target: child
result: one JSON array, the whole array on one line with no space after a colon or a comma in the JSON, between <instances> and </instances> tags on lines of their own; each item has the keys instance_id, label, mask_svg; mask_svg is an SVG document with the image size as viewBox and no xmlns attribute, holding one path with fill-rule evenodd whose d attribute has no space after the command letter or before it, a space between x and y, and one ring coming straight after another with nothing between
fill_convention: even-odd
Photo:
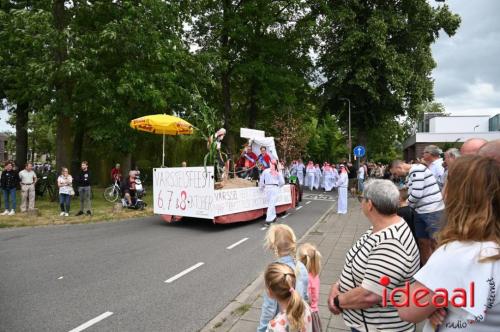
<instances>
[{"instance_id":1,"label":"child","mask_svg":"<svg viewBox=\"0 0 500 332\"><path fill-rule=\"evenodd\" d=\"M312 320L310 308L303 300L295 289L296 278L293 270L288 265L281 263L272 263L267 268L264 275L266 288L270 298L277 300L280 310L278 314L267 325L267 332L286 332L291 331L312 332Z\"/></svg>"},{"instance_id":2,"label":"child","mask_svg":"<svg viewBox=\"0 0 500 332\"><path fill-rule=\"evenodd\" d=\"M275 263L280 263L285 264L291 268L295 273L294 278L296 279L295 290L299 296L306 300L307 300L308 276L307 270L303 263L295 261L296 247L296 237L293 231L289 226L283 224L271 225L266 235L265 248L274 252L277 259ZM259 332L264 332L267 330L268 324L279 312L278 303L276 299L270 297L265 291L263 297L263 301L259 326L257 330Z\"/></svg>"},{"instance_id":3,"label":"child","mask_svg":"<svg viewBox=\"0 0 500 332\"><path fill-rule=\"evenodd\" d=\"M403 188L399 190L400 194L400 206L398 209L397 214L405 220L409 227L416 242L416 233L415 228L416 214L415 210L409 206L407 201L409 196L407 188Z\"/></svg>"},{"instance_id":4,"label":"child","mask_svg":"<svg viewBox=\"0 0 500 332\"><path fill-rule=\"evenodd\" d=\"M304 243L299 249L297 255L297 260L303 263L306 267L309 273L309 280L307 294L308 292L309 302L312 313L312 332L322 332L322 329L318 306L320 281L319 276L321 268L321 254L316 248L316 247L309 243Z\"/></svg>"}]
</instances>

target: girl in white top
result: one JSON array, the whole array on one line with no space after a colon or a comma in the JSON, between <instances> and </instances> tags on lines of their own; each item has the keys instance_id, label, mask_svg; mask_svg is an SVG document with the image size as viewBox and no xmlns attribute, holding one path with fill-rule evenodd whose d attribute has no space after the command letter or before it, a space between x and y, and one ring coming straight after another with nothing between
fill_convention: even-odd
<instances>
[{"instance_id":1,"label":"girl in white top","mask_svg":"<svg viewBox=\"0 0 500 332\"><path fill-rule=\"evenodd\" d=\"M69 173L67 168L63 167L61 174L58 178L57 182L59 189L59 200L61 211L60 216L69 216L71 196L74 192L72 186L72 181L73 181L72 177Z\"/></svg>"},{"instance_id":2,"label":"girl in white top","mask_svg":"<svg viewBox=\"0 0 500 332\"><path fill-rule=\"evenodd\" d=\"M306 332L312 332L312 316L310 308L295 289L296 277L293 269L286 264L282 263L272 263L267 268L264 275L266 288L270 298L276 299L279 305L279 312L276 317L269 322L267 328L266 332L287 332L291 331Z\"/></svg>"},{"instance_id":3,"label":"girl in white top","mask_svg":"<svg viewBox=\"0 0 500 332\"><path fill-rule=\"evenodd\" d=\"M410 295L418 289L423 289L420 294L429 293L424 297L420 297L419 303L431 303L421 308L410 299L409 306L398 309L401 319L415 323L429 318L424 328L424 332L434 331L439 325L439 332L465 331L480 332L498 332L500 325L500 164L493 159L479 156L463 156L455 161L449 171L450 176L444 190L444 195L446 210L446 224L438 234L438 242L440 246L432 255L426 264L414 277L417 281L410 287ZM446 291L448 295L448 306L444 300ZM445 306L446 310L439 307Z\"/></svg>"},{"instance_id":4,"label":"girl in white top","mask_svg":"<svg viewBox=\"0 0 500 332\"><path fill-rule=\"evenodd\" d=\"M266 214L266 225L276 221L276 204L280 189L285 183L284 178L282 173L277 170L277 165L275 160L272 160L269 168L264 170L260 176L259 185L260 189L265 191L268 206Z\"/></svg>"}]
</instances>

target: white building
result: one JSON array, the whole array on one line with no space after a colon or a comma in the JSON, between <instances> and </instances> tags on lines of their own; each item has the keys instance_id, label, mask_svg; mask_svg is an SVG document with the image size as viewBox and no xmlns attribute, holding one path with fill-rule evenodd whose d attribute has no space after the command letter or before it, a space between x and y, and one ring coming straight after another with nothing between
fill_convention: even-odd
<instances>
[{"instance_id":1,"label":"white building","mask_svg":"<svg viewBox=\"0 0 500 332\"><path fill-rule=\"evenodd\" d=\"M500 139L500 113L491 118L487 115L463 116L444 116L441 114L434 113L430 114L425 114L424 119L418 126L418 130L416 134L408 138L403 145L405 160L414 160L421 157L425 146L432 144L443 147L445 144L462 143L471 138L482 138L489 141L493 140Z\"/></svg>"}]
</instances>

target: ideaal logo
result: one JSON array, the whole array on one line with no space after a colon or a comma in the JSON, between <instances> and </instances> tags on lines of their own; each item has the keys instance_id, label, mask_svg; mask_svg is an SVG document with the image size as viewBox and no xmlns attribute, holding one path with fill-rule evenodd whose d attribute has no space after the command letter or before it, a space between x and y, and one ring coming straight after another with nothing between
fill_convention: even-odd
<instances>
[{"instance_id":1,"label":"ideaal logo","mask_svg":"<svg viewBox=\"0 0 500 332\"><path fill-rule=\"evenodd\" d=\"M447 289L441 288L436 289L430 301L424 300L431 292L426 288L420 288L410 292L410 282L406 282L404 288L395 288L390 291L387 290L387 287L390 283L390 278L386 276L382 276L378 282L384 287L382 298L382 306L387 306L388 301L393 307L409 307L411 300L411 303L419 307L425 307L431 305L431 304L436 307L448 307L450 304L455 307L474 307L474 282L470 282L468 290L461 288L454 289L450 294ZM402 299L396 301L397 295L401 295Z\"/></svg>"}]
</instances>

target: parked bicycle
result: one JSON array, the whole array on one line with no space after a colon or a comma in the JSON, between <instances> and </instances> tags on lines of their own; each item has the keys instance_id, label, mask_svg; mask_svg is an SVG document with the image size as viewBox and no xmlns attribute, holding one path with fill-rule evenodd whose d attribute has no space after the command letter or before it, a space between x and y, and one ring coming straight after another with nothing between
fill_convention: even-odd
<instances>
[{"instance_id":1,"label":"parked bicycle","mask_svg":"<svg viewBox=\"0 0 500 332\"><path fill-rule=\"evenodd\" d=\"M105 200L111 203L116 202L121 195L121 191L120 186L118 180L115 180L114 184L108 187L104 190L103 195Z\"/></svg>"},{"instance_id":2,"label":"parked bicycle","mask_svg":"<svg viewBox=\"0 0 500 332\"><path fill-rule=\"evenodd\" d=\"M56 187L56 183L57 175L55 171L49 171L38 175L39 180L37 182L35 186L35 192L37 196L42 197L47 193L51 202L53 202L57 199L58 195L58 191Z\"/></svg>"}]
</instances>

